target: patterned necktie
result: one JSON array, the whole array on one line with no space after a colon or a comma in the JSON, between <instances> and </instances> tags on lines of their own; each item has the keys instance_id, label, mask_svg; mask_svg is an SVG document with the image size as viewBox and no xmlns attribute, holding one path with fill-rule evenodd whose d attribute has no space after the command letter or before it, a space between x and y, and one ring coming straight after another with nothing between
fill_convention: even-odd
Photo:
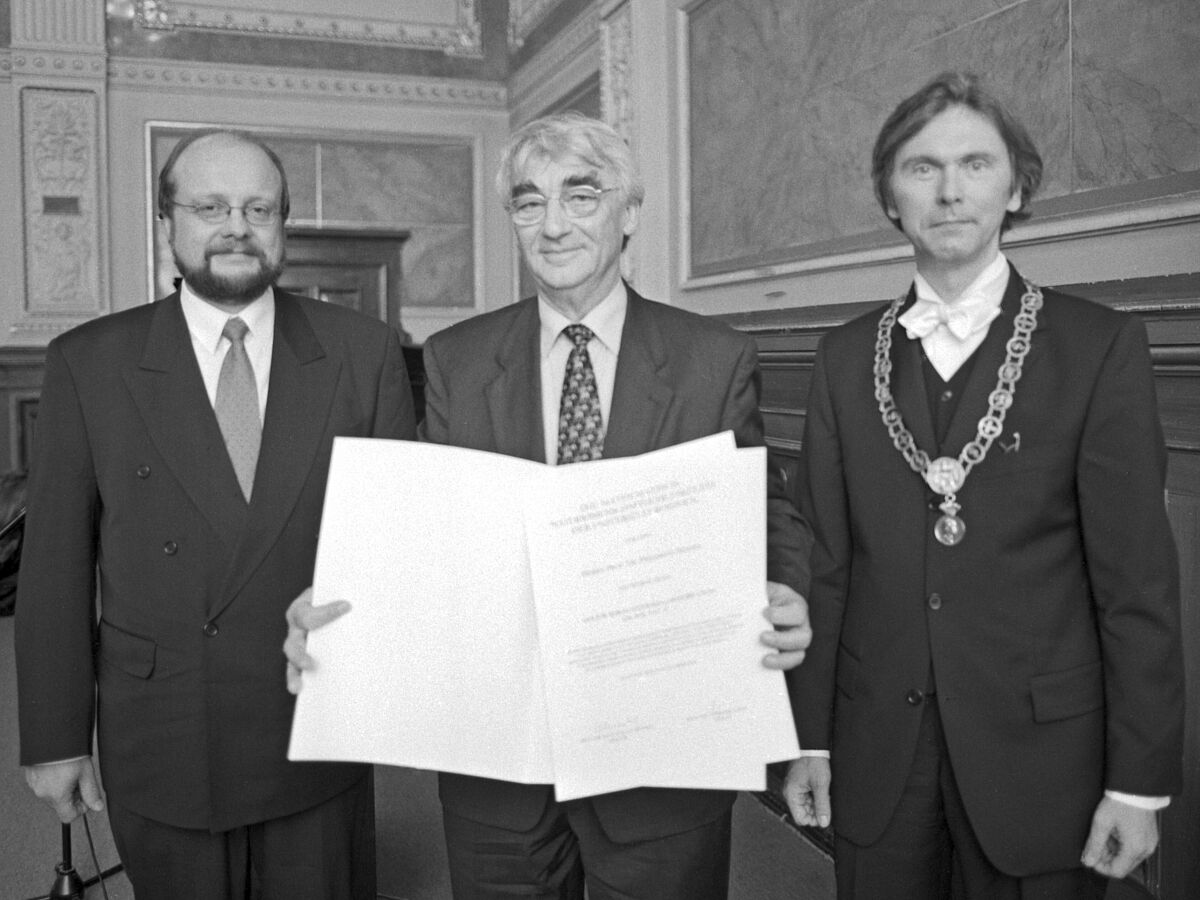
<instances>
[{"instance_id":1,"label":"patterned necktie","mask_svg":"<svg viewBox=\"0 0 1200 900\"><path fill-rule=\"evenodd\" d=\"M594 335L588 327L581 324L571 324L562 331L573 343L566 366L560 408L557 453L558 465L600 459L603 451L604 428L598 390L587 344Z\"/></svg>"},{"instance_id":2,"label":"patterned necktie","mask_svg":"<svg viewBox=\"0 0 1200 900\"><path fill-rule=\"evenodd\" d=\"M249 327L240 318L234 317L227 320L222 333L231 343L223 361L218 382L215 405L215 413L232 463L244 496L248 502L251 495L261 439L261 429L255 373L244 346L244 339Z\"/></svg>"}]
</instances>

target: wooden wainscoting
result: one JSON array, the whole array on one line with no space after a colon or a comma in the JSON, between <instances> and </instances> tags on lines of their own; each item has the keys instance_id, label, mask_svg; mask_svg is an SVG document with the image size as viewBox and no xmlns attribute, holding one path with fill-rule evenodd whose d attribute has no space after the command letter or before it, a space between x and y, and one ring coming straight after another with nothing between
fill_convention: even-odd
<instances>
[{"instance_id":1,"label":"wooden wainscoting","mask_svg":"<svg viewBox=\"0 0 1200 900\"><path fill-rule=\"evenodd\" d=\"M45 355L45 348L8 347L0 349L0 399L6 414L0 417L0 451L3 455L0 471L26 471L29 463L35 422L43 375Z\"/></svg>"},{"instance_id":2,"label":"wooden wainscoting","mask_svg":"<svg viewBox=\"0 0 1200 900\"><path fill-rule=\"evenodd\" d=\"M1139 315L1147 327L1155 372L1158 406L1169 454L1167 504L1180 555L1183 597L1182 611L1188 708L1185 737L1185 789L1163 814L1161 850L1144 869L1145 884L1162 900L1189 900L1200 895L1200 805L1200 689L1200 272L1188 274L1094 283L1056 285L1057 289ZM753 335L758 342L763 381L762 406L768 441L773 456L793 480L798 470L807 397L818 343L827 330L871 309L881 309L887 299L866 302L737 314L720 317L726 322Z\"/></svg>"}]
</instances>

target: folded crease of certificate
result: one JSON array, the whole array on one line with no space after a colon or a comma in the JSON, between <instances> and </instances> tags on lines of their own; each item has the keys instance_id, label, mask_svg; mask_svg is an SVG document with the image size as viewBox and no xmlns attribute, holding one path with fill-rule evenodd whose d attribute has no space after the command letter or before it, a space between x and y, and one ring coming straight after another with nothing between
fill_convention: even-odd
<instances>
[{"instance_id":1,"label":"folded crease of certificate","mask_svg":"<svg viewBox=\"0 0 1200 900\"><path fill-rule=\"evenodd\" d=\"M353 760L468 774L522 783L552 783L560 801L639 786L763 790L766 764L799 755L783 675L762 666L765 594L765 449L736 447L729 432L634 457L558 467L473 450L421 443L351 438L335 439L317 555L313 602L351 601L351 613L310 634L307 647L319 666L306 675L297 701L288 756L294 760Z\"/></svg>"}]
</instances>

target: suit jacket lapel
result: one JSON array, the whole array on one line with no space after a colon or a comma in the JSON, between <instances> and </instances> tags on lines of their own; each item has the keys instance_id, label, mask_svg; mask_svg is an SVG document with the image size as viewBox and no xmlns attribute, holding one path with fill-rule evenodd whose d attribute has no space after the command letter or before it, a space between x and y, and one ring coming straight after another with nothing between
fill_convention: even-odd
<instances>
[{"instance_id":1,"label":"suit jacket lapel","mask_svg":"<svg viewBox=\"0 0 1200 900\"><path fill-rule=\"evenodd\" d=\"M610 419L606 431L603 457L608 458L626 457L656 449L666 415L674 396L674 389L668 378L668 354L659 323L647 301L627 286L628 304L617 365Z\"/></svg>"},{"instance_id":2,"label":"suit jacket lapel","mask_svg":"<svg viewBox=\"0 0 1200 900\"><path fill-rule=\"evenodd\" d=\"M233 561L226 586L210 614L215 615L229 603L274 545L291 515L315 462L327 451L321 444L328 439L328 421L339 378L340 360L327 356L300 305L283 293L276 290L275 332L268 397L260 452L246 530Z\"/></svg>"},{"instance_id":3,"label":"suit jacket lapel","mask_svg":"<svg viewBox=\"0 0 1200 900\"><path fill-rule=\"evenodd\" d=\"M492 425L496 451L503 454L546 463L542 412L539 328L540 324L536 297L521 302L522 307L496 350L496 375L484 388Z\"/></svg>"},{"instance_id":4,"label":"suit jacket lapel","mask_svg":"<svg viewBox=\"0 0 1200 900\"><path fill-rule=\"evenodd\" d=\"M247 511L196 361L178 293L156 303L140 361L126 373L126 382L147 431L172 474L221 540L232 546L246 519Z\"/></svg>"},{"instance_id":5,"label":"suit jacket lapel","mask_svg":"<svg viewBox=\"0 0 1200 900\"><path fill-rule=\"evenodd\" d=\"M904 327L898 324L893 324L892 341L892 355L893 371L891 381L891 388L894 400L903 420L913 435L916 446L929 454L931 458L936 457L937 443L935 430L926 392L923 371L923 353L920 340L910 339ZM901 312L915 301L915 286L909 290L908 298L901 308Z\"/></svg>"}]
</instances>

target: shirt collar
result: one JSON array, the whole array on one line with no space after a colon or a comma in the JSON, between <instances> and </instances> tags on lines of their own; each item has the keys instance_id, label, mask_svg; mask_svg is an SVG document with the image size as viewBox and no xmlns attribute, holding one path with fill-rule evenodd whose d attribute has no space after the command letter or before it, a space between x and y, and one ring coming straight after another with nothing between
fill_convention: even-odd
<instances>
[{"instance_id":1,"label":"shirt collar","mask_svg":"<svg viewBox=\"0 0 1200 900\"><path fill-rule=\"evenodd\" d=\"M592 330L598 340L609 350L615 354L619 348L628 300L625 283L619 278L611 292L580 321ZM538 301L540 324L540 347L542 359L548 357L552 347L564 328L573 322L539 296Z\"/></svg>"},{"instance_id":2,"label":"shirt collar","mask_svg":"<svg viewBox=\"0 0 1200 900\"><path fill-rule=\"evenodd\" d=\"M208 351L215 354L218 350L226 321L232 317L230 313L220 309L204 300L192 291L185 280L181 284L180 292L182 311L189 330L195 340ZM251 336L262 335L273 321L274 305L273 289L268 288L262 295L235 314L245 322Z\"/></svg>"},{"instance_id":3,"label":"shirt collar","mask_svg":"<svg viewBox=\"0 0 1200 900\"><path fill-rule=\"evenodd\" d=\"M955 304L964 304L973 300L987 306L1000 306L1007 285L1008 263L1006 256L1001 251L980 273L962 293ZM942 304L947 303L918 271L914 278L914 283L917 299Z\"/></svg>"}]
</instances>

